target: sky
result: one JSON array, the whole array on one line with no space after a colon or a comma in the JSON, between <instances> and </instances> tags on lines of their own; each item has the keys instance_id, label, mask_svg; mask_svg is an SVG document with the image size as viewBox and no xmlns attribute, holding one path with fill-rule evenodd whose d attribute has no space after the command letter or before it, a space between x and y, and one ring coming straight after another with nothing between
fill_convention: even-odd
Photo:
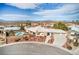
<instances>
[{"instance_id":1,"label":"sky","mask_svg":"<svg viewBox=\"0 0 79 59\"><path fill-rule=\"evenodd\" d=\"M79 20L79 4L77 3L69 3L71 4L67 3L0 3L0 21L28 21L26 20L33 21L49 21L47 20L54 21L68 21Z\"/></svg>"}]
</instances>

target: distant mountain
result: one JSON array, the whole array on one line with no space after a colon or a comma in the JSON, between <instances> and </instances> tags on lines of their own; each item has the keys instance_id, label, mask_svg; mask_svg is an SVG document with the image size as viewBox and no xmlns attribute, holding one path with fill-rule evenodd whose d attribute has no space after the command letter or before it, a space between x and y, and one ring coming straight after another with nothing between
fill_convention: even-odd
<instances>
[{"instance_id":1,"label":"distant mountain","mask_svg":"<svg viewBox=\"0 0 79 59\"><path fill-rule=\"evenodd\" d=\"M59 21L57 20L15 20L17 21L11 20L11 21L0 19L0 22L38 22L42 21L40 22L49 21ZM62 20L60 21L67 22L72 22L72 20L67 21L69 20ZM74 19L74 21L75 21L75 20Z\"/></svg>"},{"instance_id":2,"label":"distant mountain","mask_svg":"<svg viewBox=\"0 0 79 59\"><path fill-rule=\"evenodd\" d=\"M0 22L4 22L5 20L0 19Z\"/></svg>"}]
</instances>

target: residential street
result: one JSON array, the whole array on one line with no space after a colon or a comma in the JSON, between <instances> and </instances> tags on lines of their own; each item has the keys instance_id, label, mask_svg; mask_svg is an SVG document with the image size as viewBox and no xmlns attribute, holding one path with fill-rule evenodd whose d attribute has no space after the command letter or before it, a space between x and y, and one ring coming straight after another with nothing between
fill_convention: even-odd
<instances>
[{"instance_id":1,"label":"residential street","mask_svg":"<svg viewBox=\"0 0 79 59\"><path fill-rule=\"evenodd\" d=\"M20 44L17 43L15 44L9 45L1 47L0 48L0 55L70 55L72 54L68 52L59 48L48 45L44 44L34 43L18 43Z\"/></svg>"}]
</instances>

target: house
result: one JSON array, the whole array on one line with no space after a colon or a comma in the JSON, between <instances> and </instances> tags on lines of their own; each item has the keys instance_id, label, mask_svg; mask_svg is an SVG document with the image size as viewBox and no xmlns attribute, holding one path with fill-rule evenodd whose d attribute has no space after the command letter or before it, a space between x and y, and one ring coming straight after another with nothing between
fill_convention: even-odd
<instances>
[{"instance_id":1,"label":"house","mask_svg":"<svg viewBox=\"0 0 79 59\"><path fill-rule=\"evenodd\" d=\"M73 25L75 26L71 26L68 32L67 39L68 37L69 44L73 43L71 44L76 45L74 43L78 44L79 42L79 26L77 25Z\"/></svg>"},{"instance_id":2,"label":"house","mask_svg":"<svg viewBox=\"0 0 79 59\"><path fill-rule=\"evenodd\" d=\"M10 26L4 27L6 26L0 26L0 37L5 37L7 35L11 34L11 35L15 34L12 32L20 30L22 28L13 26L12 27ZM8 32L9 34L7 34Z\"/></svg>"},{"instance_id":3,"label":"house","mask_svg":"<svg viewBox=\"0 0 79 59\"><path fill-rule=\"evenodd\" d=\"M25 27L26 32L27 31L36 32L40 32L53 33L57 33L61 34L62 32L62 34L66 33L66 32L60 29L52 29L44 27L38 26L34 27L27 27L29 28Z\"/></svg>"},{"instance_id":4,"label":"house","mask_svg":"<svg viewBox=\"0 0 79 59\"><path fill-rule=\"evenodd\" d=\"M43 32L43 36L46 36L47 40L46 38L45 44L46 43L50 40L48 39L52 34L54 36L54 40L53 45L58 46L63 46L67 41L66 36L66 32L62 30L58 29L52 29L39 26L35 26L37 27L28 27L30 28L25 27L25 30L29 32L34 32L37 36L39 32L39 36L41 32L42 34ZM48 35L49 32L49 37Z\"/></svg>"},{"instance_id":5,"label":"house","mask_svg":"<svg viewBox=\"0 0 79 59\"><path fill-rule=\"evenodd\" d=\"M20 30L22 28L18 27L5 27L4 30Z\"/></svg>"}]
</instances>

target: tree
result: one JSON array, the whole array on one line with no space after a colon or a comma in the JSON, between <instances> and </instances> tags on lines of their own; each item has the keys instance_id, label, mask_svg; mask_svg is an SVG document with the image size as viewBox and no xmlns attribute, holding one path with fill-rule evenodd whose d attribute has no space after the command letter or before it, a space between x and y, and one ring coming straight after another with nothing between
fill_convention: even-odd
<instances>
[{"instance_id":1,"label":"tree","mask_svg":"<svg viewBox=\"0 0 79 59\"><path fill-rule=\"evenodd\" d=\"M65 30L68 30L68 28L64 23L60 22L56 23L55 23L53 27L53 28Z\"/></svg>"},{"instance_id":2,"label":"tree","mask_svg":"<svg viewBox=\"0 0 79 59\"><path fill-rule=\"evenodd\" d=\"M79 24L79 20L76 20L76 24Z\"/></svg>"},{"instance_id":3,"label":"tree","mask_svg":"<svg viewBox=\"0 0 79 59\"><path fill-rule=\"evenodd\" d=\"M26 22L26 26L31 26L31 22Z\"/></svg>"},{"instance_id":4,"label":"tree","mask_svg":"<svg viewBox=\"0 0 79 59\"><path fill-rule=\"evenodd\" d=\"M79 25L79 20L72 20L72 23L77 24Z\"/></svg>"},{"instance_id":5,"label":"tree","mask_svg":"<svg viewBox=\"0 0 79 59\"><path fill-rule=\"evenodd\" d=\"M21 26L21 30L24 30L24 26Z\"/></svg>"}]
</instances>

